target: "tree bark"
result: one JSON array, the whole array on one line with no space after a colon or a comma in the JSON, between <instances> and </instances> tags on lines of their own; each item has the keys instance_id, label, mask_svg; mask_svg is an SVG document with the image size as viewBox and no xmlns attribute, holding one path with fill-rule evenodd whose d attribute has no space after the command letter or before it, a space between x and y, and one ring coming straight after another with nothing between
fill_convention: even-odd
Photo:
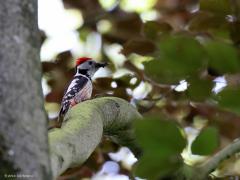
<instances>
[{"instance_id":1,"label":"tree bark","mask_svg":"<svg viewBox=\"0 0 240 180\"><path fill-rule=\"evenodd\" d=\"M61 128L50 130L49 134L50 150L50 154L53 176L56 177L69 168L84 163L100 142L103 135L107 135L113 141L121 145L129 147L137 157L141 152L138 146L136 145L132 127L131 125L133 120L142 117L135 108L126 101L122 99L114 97L104 97L86 101L75 106L69 110L65 117L65 120Z\"/></svg>"},{"instance_id":2,"label":"tree bark","mask_svg":"<svg viewBox=\"0 0 240 180\"><path fill-rule=\"evenodd\" d=\"M36 179L51 179L48 152L47 127L47 122L43 104L43 97L41 87L41 71L39 54L40 46L40 41L37 23L37 0L8 0L6 1L1 1L0 10L0 70L1 73L0 78L0 138L1 138L0 147L1 164L8 162L11 166L4 170L1 170L0 179L5 175L22 176L26 175Z\"/></svg>"}]
</instances>

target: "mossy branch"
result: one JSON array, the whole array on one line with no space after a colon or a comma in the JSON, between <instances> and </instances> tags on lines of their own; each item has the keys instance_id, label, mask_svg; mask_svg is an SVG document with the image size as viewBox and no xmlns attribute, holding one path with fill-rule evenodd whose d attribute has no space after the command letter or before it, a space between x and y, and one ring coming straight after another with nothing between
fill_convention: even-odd
<instances>
[{"instance_id":1,"label":"mossy branch","mask_svg":"<svg viewBox=\"0 0 240 180\"><path fill-rule=\"evenodd\" d=\"M135 155L139 155L140 151L134 141L134 137L131 126L132 119L140 118L141 116L135 108L126 101L122 99L114 97L105 97L101 98L98 98L81 103L71 108L65 117L62 127L58 129L54 129L49 132L50 154L53 176L56 177L62 173L68 168L84 163L100 142L103 135L107 136L115 142L121 145L128 146L133 151Z\"/></svg>"}]
</instances>

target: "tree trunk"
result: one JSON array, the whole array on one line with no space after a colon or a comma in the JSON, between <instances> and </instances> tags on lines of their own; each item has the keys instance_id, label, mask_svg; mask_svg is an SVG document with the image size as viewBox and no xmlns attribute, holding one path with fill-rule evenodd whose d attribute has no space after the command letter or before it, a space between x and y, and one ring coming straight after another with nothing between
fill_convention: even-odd
<instances>
[{"instance_id":1,"label":"tree trunk","mask_svg":"<svg viewBox=\"0 0 240 180\"><path fill-rule=\"evenodd\" d=\"M43 105L43 97L40 84L41 78L39 51L40 47L40 41L37 23L37 0L8 0L1 1L0 10L0 73L0 123L0 164L1 168L0 176L9 176L18 177L27 175L33 178L29 179L51 179L48 153L47 126L46 116Z\"/></svg>"}]
</instances>

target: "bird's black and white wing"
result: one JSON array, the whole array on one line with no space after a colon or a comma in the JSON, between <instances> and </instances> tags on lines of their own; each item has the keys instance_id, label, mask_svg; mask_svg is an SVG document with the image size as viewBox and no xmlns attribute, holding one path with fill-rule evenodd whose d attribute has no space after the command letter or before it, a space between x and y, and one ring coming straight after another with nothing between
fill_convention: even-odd
<instances>
[{"instance_id":1,"label":"bird's black and white wing","mask_svg":"<svg viewBox=\"0 0 240 180\"><path fill-rule=\"evenodd\" d=\"M61 104L61 109L59 113L59 118L64 116L70 107L72 99L73 101L75 97L75 96L79 94L81 94L81 90L88 84L89 78L79 75L81 76L75 76L74 78L67 89L63 97Z\"/></svg>"}]
</instances>

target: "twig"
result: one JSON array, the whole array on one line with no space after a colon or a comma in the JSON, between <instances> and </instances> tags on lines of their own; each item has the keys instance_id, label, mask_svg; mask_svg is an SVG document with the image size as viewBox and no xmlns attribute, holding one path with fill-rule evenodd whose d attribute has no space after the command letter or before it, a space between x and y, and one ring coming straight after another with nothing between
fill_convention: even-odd
<instances>
[{"instance_id":1,"label":"twig","mask_svg":"<svg viewBox=\"0 0 240 180\"><path fill-rule=\"evenodd\" d=\"M240 139L236 139L234 142L227 146L223 149L217 153L211 158L207 161L194 169L194 173L192 174L192 178L189 179L192 179L201 180L205 179L208 175L216 169L223 160L227 159L233 155L238 152L240 152Z\"/></svg>"}]
</instances>

